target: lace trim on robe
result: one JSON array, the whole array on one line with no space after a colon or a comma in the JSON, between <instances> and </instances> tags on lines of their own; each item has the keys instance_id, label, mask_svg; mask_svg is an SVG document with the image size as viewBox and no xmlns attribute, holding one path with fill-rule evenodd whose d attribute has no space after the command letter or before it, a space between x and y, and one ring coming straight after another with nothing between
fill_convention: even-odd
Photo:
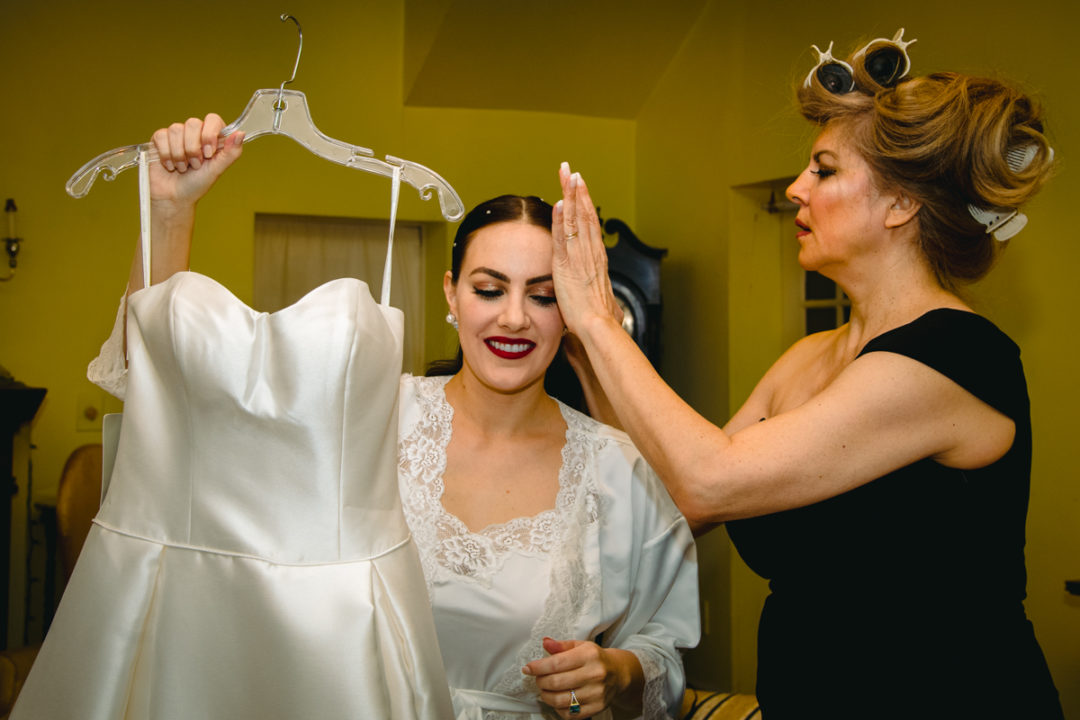
<instances>
[{"instance_id":1,"label":"lace trim on robe","mask_svg":"<svg viewBox=\"0 0 1080 720\"><path fill-rule=\"evenodd\" d=\"M644 684L642 695L642 713L641 718L645 720L672 720L672 716L668 712L665 694L667 687L667 674L664 668L650 652L637 648L629 649L637 658L642 668Z\"/></svg>"},{"instance_id":2,"label":"lace trim on robe","mask_svg":"<svg viewBox=\"0 0 1080 720\"><path fill-rule=\"evenodd\" d=\"M121 299L111 334L101 347L98 356L91 361L87 369L87 376L89 380L120 400L124 400L126 392L127 371L124 350L124 322L127 308L126 293Z\"/></svg>"},{"instance_id":3,"label":"lace trim on robe","mask_svg":"<svg viewBox=\"0 0 1080 720\"><path fill-rule=\"evenodd\" d=\"M567 443L563 446L556 507L533 516L517 518L473 532L458 518L445 510L441 502L444 491L443 477L446 466L446 451L452 432L453 407L445 399L444 386L447 378L414 378L421 417L409 435L401 440L399 446L399 470L407 481L403 499L413 532L424 549L422 560L430 591L431 579L444 572L489 586L510 551L536 556L549 554L559 539L559 516L575 506L580 489L583 465L580 442L574 442L573 428L581 423L567 418Z\"/></svg>"},{"instance_id":4,"label":"lace trim on robe","mask_svg":"<svg viewBox=\"0 0 1080 720\"><path fill-rule=\"evenodd\" d=\"M582 616L600 601L601 582L598 568L587 569L584 550L586 538L597 536L600 503L593 470L597 453L607 442L595 433L596 421L560 403L560 409L567 426L556 508L534 516L492 527L474 534L441 507L442 478L446 465L446 448L450 439L453 410L445 398L444 386L448 378L415 378L418 402L423 414L413 430L399 442L399 469L406 480L403 501L431 593L432 579L445 571L479 582L494 576L509 551L552 553L549 592L543 613L531 629L530 636L492 691L521 699L534 699L538 692L534 679L521 673L521 666L546 655L541 644L543 637L569 637Z\"/></svg>"}]
</instances>

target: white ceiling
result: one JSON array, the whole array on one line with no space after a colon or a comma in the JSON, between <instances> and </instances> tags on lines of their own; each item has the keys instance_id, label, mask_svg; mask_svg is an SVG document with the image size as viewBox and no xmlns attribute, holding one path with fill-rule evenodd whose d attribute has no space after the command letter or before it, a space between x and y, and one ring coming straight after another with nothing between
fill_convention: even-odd
<instances>
[{"instance_id":1,"label":"white ceiling","mask_svg":"<svg viewBox=\"0 0 1080 720\"><path fill-rule=\"evenodd\" d=\"M405 0L404 77L405 105L559 112L613 118L634 118L698 19L705 0L417 0Z\"/></svg>"}]
</instances>

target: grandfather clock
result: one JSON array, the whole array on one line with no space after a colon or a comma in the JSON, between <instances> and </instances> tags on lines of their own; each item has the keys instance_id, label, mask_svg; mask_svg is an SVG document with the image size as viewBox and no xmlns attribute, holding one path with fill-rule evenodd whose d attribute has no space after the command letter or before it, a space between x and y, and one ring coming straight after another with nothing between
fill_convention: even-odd
<instances>
[{"instance_id":1,"label":"grandfather clock","mask_svg":"<svg viewBox=\"0 0 1080 720\"><path fill-rule=\"evenodd\" d=\"M608 235L618 235L615 244L606 248L613 293L624 313L623 326L658 371L661 352L661 324L660 261L667 253L666 249L654 248L642 243L623 221L614 218L606 221L601 220L601 226ZM545 389L550 395L583 412L587 412L581 385L563 354L558 353L545 376Z\"/></svg>"},{"instance_id":2,"label":"grandfather clock","mask_svg":"<svg viewBox=\"0 0 1080 720\"><path fill-rule=\"evenodd\" d=\"M642 242L623 221L612 218L602 223L605 233L618 235L615 245L607 248L610 279L615 297L624 312L623 326L658 370L661 354L661 329L662 307L660 287L660 262L667 254L667 249L651 247Z\"/></svg>"}]
</instances>

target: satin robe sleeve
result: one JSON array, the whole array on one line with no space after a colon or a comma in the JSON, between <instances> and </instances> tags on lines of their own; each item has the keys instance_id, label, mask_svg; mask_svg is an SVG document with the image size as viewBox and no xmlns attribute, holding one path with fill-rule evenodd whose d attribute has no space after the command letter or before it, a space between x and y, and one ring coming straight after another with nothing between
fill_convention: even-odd
<instances>
[{"instance_id":1,"label":"satin robe sleeve","mask_svg":"<svg viewBox=\"0 0 1080 720\"><path fill-rule=\"evenodd\" d=\"M626 473L623 462L620 476L601 468L601 483L608 507L602 508L599 538L600 566L603 577L603 615L616 618L603 634L603 645L632 651L640 660L645 680L642 702L643 719L678 718L686 683L680 651L696 646L700 637L698 575L695 542L687 524L657 476L621 432L608 447L630 463L631 473Z\"/></svg>"},{"instance_id":2,"label":"satin robe sleeve","mask_svg":"<svg viewBox=\"0 0 1080 720\"><path fill-rule=\"evenodd\" d=\"M109 337L101 347L98 356L91 361L87 369L87 376L89 380L119 399L124 400L126 395L127 371L124 349L124 329L127 304L126 295L121 297L113 328Z\"/></svg>"}]
</instances>

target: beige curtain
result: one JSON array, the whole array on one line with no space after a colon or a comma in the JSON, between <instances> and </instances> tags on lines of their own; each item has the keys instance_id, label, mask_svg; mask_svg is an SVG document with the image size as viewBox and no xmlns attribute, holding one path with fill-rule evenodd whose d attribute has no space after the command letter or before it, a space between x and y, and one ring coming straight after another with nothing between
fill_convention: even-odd
<instances>
[{"instance_id":1,"label":"beige curtain","mask_svg":"<svg viewBox=\"0 0 1080 720\"><path fill-rule=\"evenodd\" d=\"M380 300L383 271L389 228L387 222L344 218L267 214L257 214L255 224L254 309L271 313L294 303L309 291L330 280L343 277L354 277L367 282L374 300ZM391 304L404 311L405 324L403 370L423 374L423 309L424 305L422 237L421 226L414 224L398 223L395 230L391 287Z\"/></svg>"}]
</instances>

